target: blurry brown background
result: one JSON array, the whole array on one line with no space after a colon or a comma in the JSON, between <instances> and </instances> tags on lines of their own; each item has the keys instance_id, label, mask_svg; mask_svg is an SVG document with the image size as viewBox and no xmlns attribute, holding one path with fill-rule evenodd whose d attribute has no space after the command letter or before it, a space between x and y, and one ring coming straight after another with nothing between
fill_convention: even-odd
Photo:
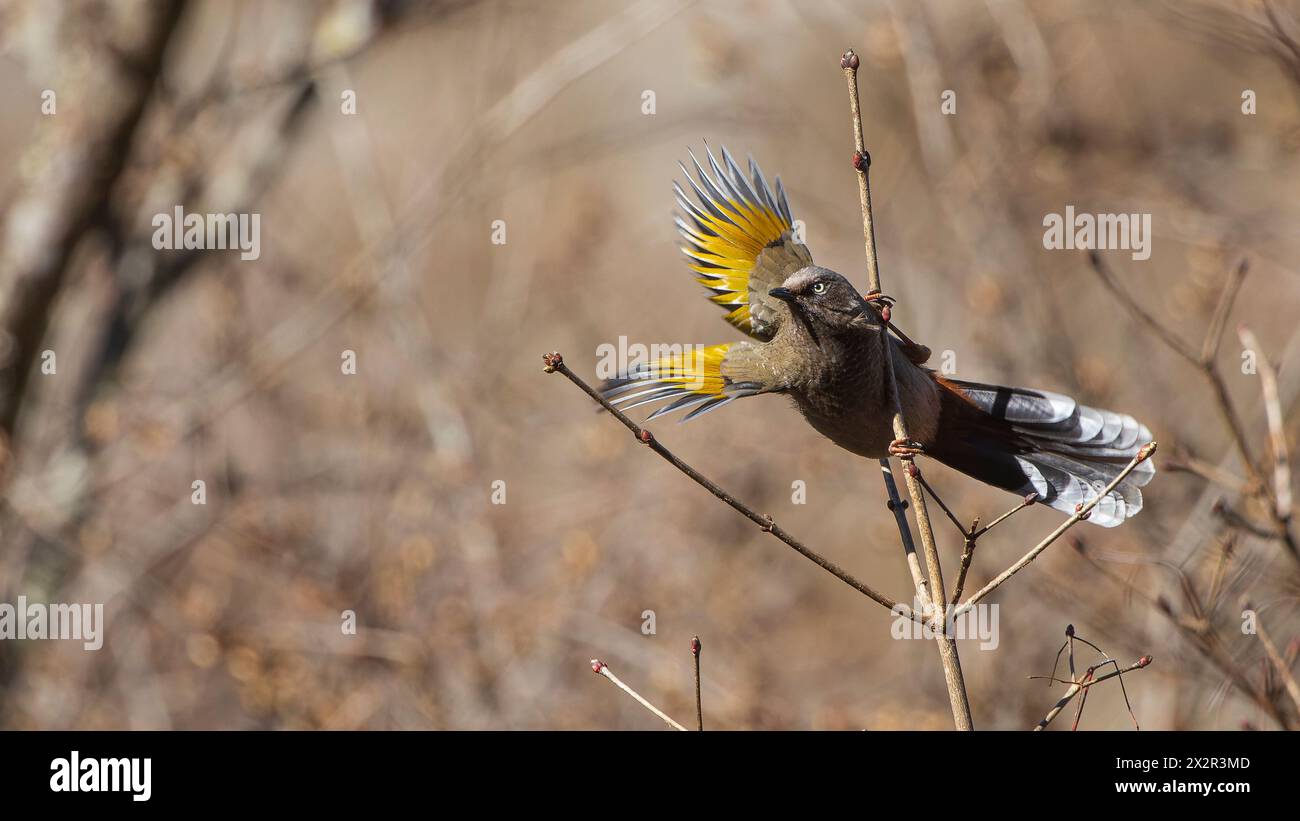
<instances>
[{"instance_id":1,"label":"blurry brown background","mask_svg":"<svg viewBox=\"0 0 1300 821\"><path fill-rule=\"evenodd\" d=\"M1001 630L995 652L960 643L977 728L1029 728L1063 691L1025 677L1048 673L1068 622L1125 664L1148 652L1156 664L1124 679L1142 728L1295 727L1296 711L1256 637L1241 635L1238 598L1248 592L1289 664L1295 658L1297 563L1267 531L1266 505L1165 465L1179 451L1245 476L1206 383L1107 294L1080 252L1043 250L1042 215L1065 210L1153 214L1152 259L1107 254L1127 290L1197 349L1228 274L1244 255L1252 265L1217 359L1265 474L1270 475L1259 377L1241 373L1236 323L1249 322L1280 371L1288 432L1296 431L1300 230L1300 6L1283 2L632 2L31 2L0 3L2 258L4 487L0 521L0 601L105 602L106 646L86 653L77 642L0 641L0 726L11 728L662 728L662 724L589 671L593 656L684 723L694 710L689 637L703 637L705 723L712 728L940 728L952 725L933 644L890 639L888 614L737 516L646 451L563 380L541 374L540 353L558 349L588 379L602 342L716 343L738 339L690 276L675 245L671 184L688 149L724 145L782 177L816 259L866 287L849 118L839 54L858 50L883 276L899 325L937 352L954 352L958 377L1059 390L1145 420L1163 447L1142 515L1115 531L1079 525L1087 558L1063 540L996 594ZM780 398L743 401L684 427L657 421L654 432L680 455L860 578L901 599L910 585L874 466L819 439ZM260 212L262 253L154 251L150 218L180 204L191 212ZM980 542L968 590L985 582L1061 521L1052 510L1030 509ZM964 518L997 515L1015 500L925 462L931 480ZM1132 727L1114 682L1091 693L1082 728ZM1266 530L1254 535L1211 510L1219 497ZM950 585L961 542L937 519ZM46 348L57 352L58 374L20 377ZM357 612L358 636L341 633L341 611ZM944 89L957 92L957 115L939 113ZM207 482L207 505L190 504L193 480ZM357 375L340 373L342 351L357 352ZM343 90L356 90L357 115L340 113ZM40 114L44 89L57 92L57 114ZM794 480L807 482L807 505L790 504ZM1242 90L1257 93L1258 114L1242 114ZM505 220L506 244L491 243L493 220ZM655 611L656 635L641 632L644 610ZM506 504L491 504L494 481L505 482Z\"/></svg>"}]
</instances>

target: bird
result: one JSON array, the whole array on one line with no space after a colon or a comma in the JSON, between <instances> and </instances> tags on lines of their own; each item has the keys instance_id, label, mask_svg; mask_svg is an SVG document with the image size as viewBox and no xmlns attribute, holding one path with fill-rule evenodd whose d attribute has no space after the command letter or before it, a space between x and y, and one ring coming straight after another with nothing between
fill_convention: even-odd
<instances>
[{"instance_id":1,"label":"bird","mask_svg":"<svg viewBox=\"0 0 1300 821\"><path fill-rule=\"evenodd\" d=\"M1071 514L1097 499L1086 521L1112 528L1139 513L1143 504L1141 489L1155 475L1152 460L1143 461L1108 493L1101 494L1150 440L1150 430L1129 415L1086 406L1061 393L951 379L926 366L930 350L906 338L889 323L891 299L874 292L863 296L843 275L816 264L798 231L780 177L772 187L751 155L746 175L724 145L720 161L705 144L707 168L688 150L695 175L679 162L692 198L679 181L672 183L679 209L675 222L690 270L724 312L726 321L750 338L743 341L688 347L629 364L601 386L603 397L621 410L658 404L647 420L679 411L686 422L748 397L774 393L788 397L811 427L840 447L867 458L924 455L977 480ZM894 403L885 355L891 357L898 398L910 441L896 439L892 425Z\"/></svg>"}]
</instances>

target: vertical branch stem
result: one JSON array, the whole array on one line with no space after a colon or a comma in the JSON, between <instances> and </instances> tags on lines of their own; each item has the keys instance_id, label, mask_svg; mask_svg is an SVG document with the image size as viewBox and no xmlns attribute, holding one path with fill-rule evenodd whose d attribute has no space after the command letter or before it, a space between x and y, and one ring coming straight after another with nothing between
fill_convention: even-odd
<instances>
[{"instance_id":1,"label":"vertical branch stem","mask_svg":"<svg viewBox=\"0 0 1300 821\"><path fill-rule=\"evenodd\" d=\"M945 590L939 557L923 491L916 478L915 466L911 459L902 459L904 479L908 489L925 558L932 609L931 618L935 620L936 636L955 725L958 730L972 730L971 714L955 640L947 633ZM857 78L859 58L851 49L842 56L841 64L847 82L855 143L854 165L858 172L858 177L869 285L873 293L881 290L869 180L870 157L865 146ZM881 333L887 384L893 405L893 429L897 438L904 440L909 438L898 395L893 366L893 354L888 332L882 324ZM911 537L904 527L899 527L906 547ZM889 465L888 460L882 460L882 470Z\"/></svg>"},{"instance_id":2,"label":"vertical branch stem","mask_svg":"<svg viewBox=\"0 0 1300 821\"><path fill-rule=\"evenodd\" d=\"M697 729L703 732L702 701L702 690L700 664L700 657L702 650L702 644L698 636L692 638L691 646L694 663L695 695L696 701L697 723Z\"/></svg>"},{"instance_id":3,"label":"vertical branch stem","mask_svg":"<svg viewBox=\"0 0 1300 821\"><path fill-rule=\"evenodd\" d=\"M863 223L869 290L873 292L881 292L881 285L875 240L873 214L868 173L870 164L870 156L866 150L860 106L860 98L857 80L858 56L850 49L842 58L841 64L847 80L856 154L854 163L859 173L858 180Z\"/></svg>"},{"instance_id":4,"label":"vertical branch stem","mask_svg":"<svg viewBox=\"0 0 1300 821\"><path fill-rule=\"evenodd\" d=\"M905 510L906 506L899 495L888 459L881 459L880 464L882 475L888 498L888 506L895 518L909 571L912 577L916 595L915 603L921 605L931 600L925 575L918 558Z\"/></svg>"},{"instance_id":5,"label":"vertical branch stem","mask_svg":"<svg viewBox=\"0 0 1300 821\"><path fill-rule=\"evenodd\" d=\"M976 546L976 539L973 534L978 523L978 518L976 524L972 526L971 533L965 537L963 551L960 560L958 573L949 607L954 608L959 604L961 596L964 591L965 582L973 558L973 554Z\"/></svg>"},{"instance_id":6,"label":"vertical branch stem","mask_svg":"<svg viewBox=\"0 0 1300 821\"><path fill-rule=\"evenodd\" d=\"M1263 395L1269 434L1270 450L1274 474L1273 515L1289 546L1295 548L1287 530L1292 512L1291 478L1284 422L1279 395L1276 370L1267 357L1254 333L1248 327L1242 326L1237 330L1243 347L1254 352Z\"/></svg>"},{"instance_id":7,"label":"vertical branch stem","mask_svg":"<svg viewBox=\"0 0 1300 821\"><path fill-rule=\"evenodd\" d=\"M1255 623L1256 633L1264 647L1267 656L1274 667L1294 705L1300 711L1300 686L1291 671L1291 667L1274 642L1269 634L1265 629L1257 609L1253 606L1248 597L1243 596L1240 605L1243 610L1254 610L1256 617Z\"/></svg>"}]
</instances>

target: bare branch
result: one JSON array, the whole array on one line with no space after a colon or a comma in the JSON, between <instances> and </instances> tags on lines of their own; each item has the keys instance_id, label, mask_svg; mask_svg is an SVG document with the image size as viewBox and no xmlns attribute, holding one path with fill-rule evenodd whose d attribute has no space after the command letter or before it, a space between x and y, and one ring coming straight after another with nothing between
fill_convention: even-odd
<instances>
[{"instance_id":1,"label":"bare branch","mask_svg":"<svg viewBox=\"0 0 1300 821\"><path fill-rule=\"evenodd\" d=\"M610 681L621 690L630 696L645 708L676 730L686 731L686 728L674 720L635 691L620 680L609 668L606 664L598 659L592 659L590 663L592 670Z\"/></svg>"},{"instance_id":2,"label":"bare branch","mask_svg":"<svg viewBox=\"0 0 1300 821\"><path fill-rule=\"evenodd\" d=\"M1229 275L1228 281L1220 293L1220 297L1205 336L1200 357L1202 362L1209 362L1214 360L1218 353L1226 323L1249 268L1248 262L1244 257Z\"/></svg>"},{"instance_id":3,"label":"bare branch","mask_svg":"<svg viewBox=\"0 0 1300 821\"><path fill-rule=\"evenodd\" d=\"M1105 576L1122 587L1130 594L1152 606L1185 638L1201 651L1206 659L1225 680L1243 695L1250 699L1282 728L1290 730L1292 723L1288 717L1268 695L1254 686L1233 657L1204 621L1184 619L1163 597L1154 597L1145 588L1114 572L1088 550L1079 545L1080 554Z\"/></svg>"},{"instance_id":4,"label":"bare branch","mask_svg":"<svg viewBox=\"0 0 1300 821\"><path fill-rule=\"evenodd\" d=\"M692 640L691 646L694 663L695 695L696 699L697 727L698 731L703 731L702 700L702 687L701 682L700 659L702 648L702 644L698 636L694 636Z\"/></svg>"},{"instance_id":5,"label":"bare branch","mask_svg":"<svg viewBox=\"0 0 1300 821\"><path fill-rule=\"evenodd\" d=\"M887 495L887 507L894 515L905 557L917 596L916 601L927 602L931 600L928 590L928 583L921 567L905 512L908 504L900 498L889 461L883 458L880 462L881 472Z\"/></svg>"},{"instance_id":6,"label":"bare branch","mask_svg":"<svg viewBox=\"0 0 1300 821\"><path fill-rule=\"evenodd\" d=\"M1245 326L1240 326L1238 332L1243 347L1256 353L1256 367L1260 379L1270 437L1270 447L1274 473L1274 486L1273 515L1281 527L1285 528L1292 512L1291 478L1288 457L1288 449L1279 397L1276 371L1268 359L1253 332Z\"/></svg>"},{"instance_id":7,"label":"bare branch","mask_svg":"<svg viewBox=\"0 0 1300 821\"><path fill-rule=\"evenodd\" d=\"M936 492L928 483L913 462L908 469L914 471L915 478L920 483L922 487L935 501L946 515L949 520L965 539L970 533L966 528Z\"/></svg>"},{"instance_id":8,"label":"bare branch","mask_svg":"<svg viewBox=\"0 0 1300 821\"><path fill-rule=\"evenodd\" d=\"M1037 493L1029 493L1023 498L1021 503L1015 507L1009 510L986 526L972 533L972 538L977 539L1018 512L1034 504L1038 501L1039 497Z\"/></svg>"},{"instance_id":9,"label":"bare branch","mask_svg":"<svg viewBox=\"0 0 1300 821\"><path fill-rule=\"evenodd\" d=\"M869 181L870 156L865 147L857 78L860 58L850 49L841 57L841 65L846 79L855 145L853 164L858 173L858 178L869 286L872 292L881 292L881 286ZM945 589L939 556L923 492L911 459L904 456L904 476L911 500L928 571L930 600L937 618L941 619L946 610ZM972 729L971 713L955 641L945 630L937 630L936 636L956 729ZM886 371L885 383L889 388L894 409L893 426L896 438L905 441L909 439L896 384L890 338L886 330L881 335ZM882 317L888 322L888 317L882 308Z\"/></svg>"},{"instance_id":10,"label":"bare branch","mask_svg":"<svg viewBox=\"0 0 1300 821\"><path fill-rule=\"evenodd\" d=\"M955 608L960 600L978 539L994 527L1010 518L1014 514L1034 504L1038 499L1038 493L1031 493L1026 495L1020 504L1000 516L983 528L979 527L980 519L976 517L969 529L963 533L964 547L960 562L958 576L950 602L950 606Z\"/></svg>"},{"instance_id":11,"label":"bare branch","mask_svg":"<svg viewBox=\"0 0 1300 821\"><path fill-rule=\"evenodd\" d=\"M1134 317L1162 340L1172 350L1197 367L1202 367L1204 360L1186 342L1160 322L1123 288L1113 271L1097 251L1089 251L1088 256L1089 263L1105 285Z\"/></svg>"},{"instance_id":12,"label":"bare branch","mask_svg":"<svg viewBox=\"0 0 1300 821\"><path fill-rule=\"evenodd\" d=\"M1130 313L1175 352L1198 369L1210 385L1221 414L1230 432L1244 466L1252 479L1263 485L1251 454L1244 428L1230 399L1227 387L1214 361L1197 353L1176 334L1159 322L1120 286L1114 273L1097 252L1091 250L1088 255L1089 262L1108 289L1112 291ZM1226 290L1232 293L1247 270L1244 259L1237 268L1236 282L1231 280ZM1211 346L1209 336L1202 350L1217 349L1217 338ZM1227 310L1232 306L1230 300L1226 305L1221 299L1225 322ZM1213 332L1213 319L1209 330Z\"/></svg>"},{"instance_id":13,"label":"bare branch","mask_svg":"<svg viewBox=\"0 0 1300 821\"><path fill-rule=\"evenodd\" d=\"M1265 540L1284 540L1283 534L1270 526L1257 522L1235 509L1225 500L1221 498L1215 501L1211 508L1211 512L1227 524L1248 533Z\"/></svg>"},{"instance_id":14,"label":"bare branch","mask_svg":"<svg viewBox=\"0 0 1300 821\"><path fill-rule=\"evenodd\" d=\"M1259 613L1251 604L1248 597L1243 596L1241 602L1242 610L1255 610L1255 629L1269 659L1282 681L1288 694L1296 708L1300 712L1300 687L1293 674L1290 666L1279 651L1264 627Z\"/></svg>"},{"instance_id":15,"label":"bare branch","mask_svg":"<svg viewBox=\"0 0 1300 821\"><path fill-rule=\"evenodd\" d=\"M972 524L971 529L965 537L963 551L960 560L958 573L950 603L950 607L956 607L964 590L966 578L971 564L973 560L973 556L976 545L975 530L978 526L979 520L978 517Z\"/></svg>"},{"instance_id":16,"label":"bare branch","mask_svg":"<svg viewBox=\"0 0 1300 821\"><path fill-rule=\"evenodd\" d=\"M1199 458L1183 450L1173 457L1165 460L1164 467L1169 471L1190 473L1240 495L1250 495L1254 491L1245 480L1222 468Z\"/></svg>"},{"instance_id":17,"label":"bare branch","mask_svg":"<svg viewBox=\"0 0 1300 821\"><path fill-rule=\"evenodd\" d=\"M1076 511L1056 529L1021 558L956 609L953 614L954 618L961 615L1030 563L1049 546L1074 525L1088 516L1094 507L1135 469L1154 454L1157 446L1155 442L1150 442L1142 448L1118 475L1088 503L1080 505Z\"/></svg>"},{"instance_id":18,"label":"bare branch","mask_svg":"<svg viewBox=\"0 0 1300 821\"><path fill-rule=\"evenodd\" d=\"M34 143L23 163L41 171L25 176L4 217L6 233L22 242L7 241L0 255L0 436L12 436L27 395L28 379L46 333L56 301L65 284L79 239L100 224L102 215L109 212L114 186L129 164L130 147L147 110L155 83L163 69L164 56L183 12L183 3L163 2L142 7L138 46L120 54L126 70L75 72L75 76L87 75L84 87L70 88L67 93L84 99L85 106L76 118L56 118ZM64 54L84 53L89 44L73 42ZM112 29L103 31L107 38L126 36Z\"/></svg>"},{"instance_id":19,"label":"bare branch","mask_svg":"<svg viewBox=\"0 0 1300 821\"><path fill-rule=\"evenodd\" d=\"M878 592L804 545L776 524L770 516L759 514L675 455L658 441L649 430L639 426L575 374L564 364L562 355L556 352L543 355L544 371L548 373L560 373L598 403L631 431L638 440L705 489L769 533L859 592L897 614L916 620L911 608Z\"/></svg>"},{"instance_id":20,"label":"bare branch","mask_svg":"<svg viewBox=\"0 0 1300 821\"><path fill-rule=\"evenodd\" d=\"M1131 665L1123 669L1116 668L1113 672L1100 676L1094 676L1095 667L1089 668L1083 680L1073 683L1067 691L1040 722L1035 726L1034 731L1040 731L1045 729L1079 692L1087 690L1093 686L1126 673L1145 668L1151 664L1153 658L1149 655L1145 655Z\"/></svg>"}]
</instances>

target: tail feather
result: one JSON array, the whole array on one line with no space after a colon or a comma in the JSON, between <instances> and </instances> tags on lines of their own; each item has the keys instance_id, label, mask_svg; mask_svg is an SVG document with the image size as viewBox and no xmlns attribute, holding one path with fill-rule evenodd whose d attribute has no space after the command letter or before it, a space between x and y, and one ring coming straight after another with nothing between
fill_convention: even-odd
<instances>
[{"instance_id":1,"label":"tail feather","mask_svg":"<svg viewBox=\"0 0 1300 821\"><path fill-rule=\"evenodd\" d=\"M1073 513L1077 505L1090 503L1114 480L1151 437L1149 430L1130 416L1080 405L1068 396L1049 392L939 379L943 401L939 437L927 450L934 458L981 481L1023 495L1038 493L1039 500L1062 512ZM1149 460L1142 463L1096 504L1088 521L1110 528L1139 513L1143 504L1141 490L1155 474L1154 464Z\"/></svg>"}]
</instances>

